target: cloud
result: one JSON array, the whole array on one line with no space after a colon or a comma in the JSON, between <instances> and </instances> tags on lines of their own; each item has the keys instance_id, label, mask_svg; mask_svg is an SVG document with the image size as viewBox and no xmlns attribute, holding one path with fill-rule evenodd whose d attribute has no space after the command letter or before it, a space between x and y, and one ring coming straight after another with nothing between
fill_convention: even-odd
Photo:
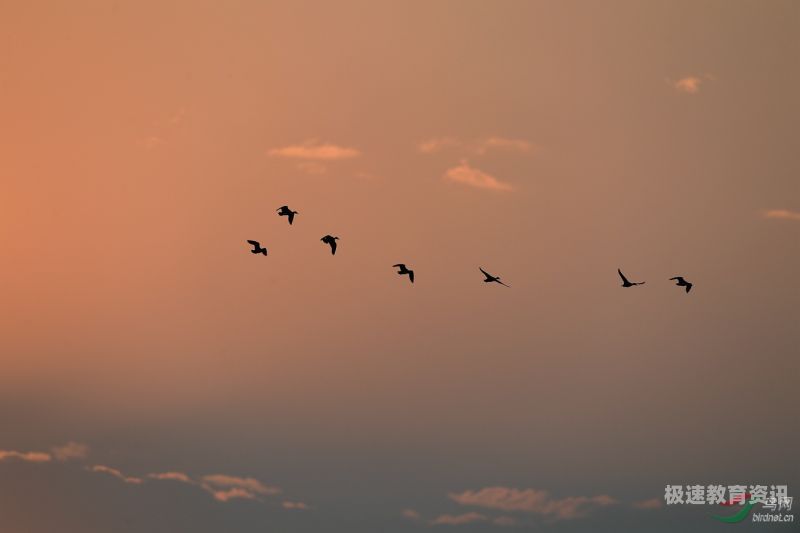
<instances>
[{"instance_id":1,"label":"cloud","mask_svg":"<svg viewBox=\"0 0 800 533\"><path fill-rule=\"evenodd\" d=\"M462 525L480 521L485 521L489 519L480 513L472 512L458 515L443 514L431 521L431 525Z\"/></svg>"},{"instance_id":2,"label":"cloud","mask_svg":"<svg viewBox=\"0 0 800 533\"><path fill-rule=\"evenodd\" d=\"M287 501L282 501L281 505L284 509L295 510L307 510L311 508L305 503L297 501Z\"/></svg>"},{"instance_id":3,"label":"cloud","mask_svg":"<svg viewBox=\"0 0 800 533\"><path fill-rule=\"evenodd\" d=\"M417 521L421 520L421 516L420 513L415 510L411 509L406 509L401 512L403 517L409 520L413 521Z\"/></svg>"},{"instance_id":4,"label":"cloud","mask_svg":"<svg viewBox=\"0 0 800 533\"><path fill-rule=\"evenodd\" d=\"M674 82L673 87L679 91L687 93L692 94L699 92L700 86L703 80L697 77L689 76L691 77L686 77Z\"/></svg>"},{"instance_id":5,"label":"cloud","mask_svg":"<svg viewBox=\"0 0 800 533\"><path fill-rule=\"evenodd\" d=\"M355 158L361 155L360 151L356 149L343 147L328 143L320 143L314 140L309 140L304 143L299 145L291 145L284 147L271 149L267 152L269 156L278 157L312 160L339 160Z\"/></svg>"},{"instance_id":6,"label":"cloud","mask_svg":"<svg viewBox=\"0 0 800 533\"><path fill-rule=\"evenodd\" d=\"M75 442L69 442L61 446L52 447L52 452L56 459L63 462L76 459L85 459L88 454L89 448L87 445Z\"/></svg>"},{"instance_id":7,"label":"cloud","mask_svg":"<svg viewBox=\"0 0 800 533\"><path fill-rule=\"evenodd\" d=\"M488 189L499 191L509 191L513 189L511 185L500 181L496 178L478 169L471 167L466 161L462 161L460 165L449 169L444 174L443 179L477 188Z\"/></svg>"},{"instance_id":8,"label":"cloud","mask_svg":"<svg viewBox=\"0 0 800 533\"><path fill-rule=\"evenodd\" d=\"M508 516L503 515L496 518L491 522L495 525L502 526L513 526L518 524L518 522L515 518Z\"/></svg>"},{"instance_id":9,"label":"cloud","mask_svg":"<svg viewBox=\"0 0 800 533\"><path fill-rule=\"evenodd\" d=\"M9 459L15 459L27 462L40 463L50 462L52 460L52 456L48 453L44 452L21 452L13 450L0 450L0 462Z\"/></svg>"},{"instance_id":10,"label":"cloud","mask_svg":"<svg viewBox=\"0 0 800 533\"><path fill-rule=\"evenodd\" d=\"M203 476L201 486L210 493L213 497L219 501L225 502L234 499L258 499L257 496L262 495L266 496L278 494L282 492L280 488L268 486L253 478L245 478L219 474Z\"/></svg>"},{"instance_id":11,"label":"cloud","mask_svg":"<svg viewBox=\"0 0 800 533\"><path fill-rule=\"evenodd\" d=\"M187 474L181 472L171 471L170 472L156 473L151 473L146 476L147 478L157 480L171 480L189 484L195 484L196 482L191 479Z\"/></svg>"},{"instance_id":12,"label":"cloud","mask_svg":"<svg viewBox=\"0 0 800 533\"><path fill-rule=\"evenodd\" d=\"M319 163L311 161L305 161L297 164L297 169L304 173L314 175L319 175L327 173L327 167Z\"/></svg>"},{"instance_id":13,"label":"cloud","mask_svg":"<svg viewBox=\"0 0 800 533\"><path fill-rule=\"evenodd\" d=\"M775 209L764 212L764 217L772 219L793 220L800 220L800 212L792 211L784 209Z\"/></svg>"},{"instance_id":14,"label":"cloud","mask_svg":"<svg viewBox=\"0 0 800 533\"><path fill-rule=\"evenodd\" d=\"M633 503L632 506L639 509L657 509L663 507L663 502L661 498L655 498L639 501Z\"/></svg>"},{"instance_id":15,"label":"cloud","mask_svg":"<svg viewBox=\"0 0 800 533\"><path fill-rule=\"evenodd\" d=\"M568 497L560 499L552 499L547 491L534 489L519 490L514 488L500 487L487 487L477 491L466 491L462 493L452 493L448 496L454 501L462 505L509 511L520 511L538 514L556 519L571 519L583 516L593 507L604 506L615 504L616 500L606 495L602 495L591 497Z\"/></svg>"},{"instance_id":16,"label":"cloud","mask_svg":"<svg viewBox=\"0 0 800 533\"><path fill-rule=\"evenodd\" d=\"M476 153L480 155L484 155L491 150L499 150L512 152L527 153L531 152L533 149L533 145L528 141L521 139L513 139L498 137L490 137L479 143Z\"/></svg>"},{"instance_id":17,"label":"cloud","mask_svg":"<svg viewBox=\"0 0 800 533\"><path fill-rule=\"evenodd\" d=\"M459 140L452 137L441 137L437 138L432 138L417 144L418 151L425 154L431 154L439 152L447 148L460 146L462 144Z\"/></svg>"},{"instance_id":18,"label":"cloud","mask_svg":"<svg viewBox=\"0 0 800 533\"><path fill-rule=\"evenodd\" d=\"M106 466L102 465L95 465L88 468L89 471L94 472L101 473L105 473L112 476L117 478L122 481L129 484L142 484L143 482L142 478L124 476L119 470Z\"/></svg>"}]
</instances>

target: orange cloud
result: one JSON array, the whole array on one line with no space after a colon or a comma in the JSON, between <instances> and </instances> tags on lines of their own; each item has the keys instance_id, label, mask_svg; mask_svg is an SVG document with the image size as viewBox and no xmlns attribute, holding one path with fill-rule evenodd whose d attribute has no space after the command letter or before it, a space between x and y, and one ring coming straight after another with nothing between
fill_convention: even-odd
<instances>
[{"instance_id":1,"label":"orange cloud","mask_svg":"<svg viewBox=\"0 0 800 533\"><path fill-rule=\"evenodd\" d=\"M177 481L189 484L193 484L195 483L187 474L180 472L170 471L172 472L154 473L148 474L147 478L158 480L170 480Z\"/></svg>"},{"instance_id":2,"label":"orange cloud","mask_svg":"<svg viewBox=\"0 0 800 533\"><path fill-rule=\"evenodd\" d=\"M50 462L52 460L52 456L48 453L44 452L21 452L13 450L0 450L0 462L9 459L15 459L27 462L38 463Z\"/></svg>"},{"instance_id":3,"label":"orange cloud","mask_svg":"<svg viewBox=\"0 0 800 533\"><path fill-rule=\"evenodd\" d=\"M95 465L87 469L93 472L101 473L105 473L114 477L126 483L131 484L141 484L144 482L141 478L125 476L122 472L116 469L107 466L101 465Z\"/></svg>"},{"instance_id":4,"label":"orange cloud","mask_svg":"<svg viewBox=\"0 0 800 533\"><path fill-rule=\"evenodd\" d=\"M767 218L787 220L800 220L800 212L797 212L784 209L778 209L774 210L769 210L764 213L764 217Z\"/></svg>"},{"instance_id":5,"label":"orange cloud","mask_svg":"<svg viewBox=\"0 0 800 533\"><path fill-rule=\"evenodd\" d=\"M673 82L673 87L678 91L690 94L694 94L699 92L701 83L703 83L703 80L697 77L689 76Z\"/></svg>"},{"instance_id":6,"label":"orange cloud","mask_svg":"<svg viewBox=\"0 0 800 533\"><path fill-rule=\"evenodd\" d=\"M522 490L504 487L487 487L477 491L467 491L458 494L450 493L450 498L462 505L472 506L509 511L521 511L539 514L557 519L573 519L584 515L593 507L612 505L618 502L606 494L592 497L568 497L560 499L552 499L547 491L534 489L528 489Z\"/></svg>"},{"instance_id":7,"label":"orange cloud","mask_svg":"<svg viewBox=\"0 0 800 533\"><path fill-rule=\"evenodd\" d=\"M433 138L419 143L417 147L420 152L426 154L430 154L439 152L446 148L459 146L462 143L457 139L450 137L441 137L439 138Z\"/></svg>"},{"instance_id":8,"label":"orange cloud","mask_svg":"<svg viewBox=\"0 0 800 533\"><path fill-rule=\"evenodd\" d=\"M663 507L663 501L659 498L653 498L646 500L639 501L632 503L633 507L640 509L655 509Z\"/></svg>"},{"instance_id":9,"label":"orange cloud","mask_svg":"<svg viewBox=\"0 0 800 533\"><path fill-rule=\"evenodd\" d=\"M219 474L203 476L201 486L219 501L225 502L235 498L244 499L258 499L257 495L274 495L282 492L280 488L268 486L253 478L245 478Z\"/></svg>"},{"instance_id":10,"label":"orange cloud","mask_svg":"<svg viewBox=\"0 0 800 533\"><path fill-rule=\"evenodd\" d=\"M528 153L532 151L533 145L528 141L521 139L513 139L498 137L490 137L480 143L476 151L479 155L483 155L492 150L499 150L524 153Z\"/></svg>"},{"instance_id":11,"label":"orange cloud","mask_svg":"<svg viewBox=\"0 0 800 533\"><path fill-rule=\"evenodd\" d=\"M482 521L486 521L487 517L479 513L474 512L464 513L466 514L456 515L444 514L431 521L431 525L462 525Z\"/></svg>"},{"instance_id":12,"label":"orange cloud","mask_svg":"<svg viewBox=\"0 0 800 533\"><path fill-rule=\"evenodd\" d=\"M297 510L307 510L311 508L305 503L303 502L286 501L282 501L281 505L284 509Z\"/></svg>"},{"instance_id":13,"label":"orange cloud","mask_svg":"<svg viewBox=\"0 0 800 533\"><path fill-rule=\"evenodd\" d=\"M314 140L309 140L304 143L299 145L291 145L284 147L271 149L267 152L269 156L313 160L338 160L355 158L361 155L359 150L352 148L341 147L330 143L319 143Z\"/></svg>"},{"instance_id":14,"label":"orange cloud","mask_svg":"<svg viewBox=\"0 0 800 533\"><path fill-rule=\"evenodd\" d=\"M509 191L513 189L511 185L500 181L496 178L478 169L471 167L467 162L462 161L460 165L449 169L444 174L443 179L450 181L467 185L472 187L500 191Z\"/></svg>"},{"instance_id":15,"label":"orange cloud","mask_svg":"<svg viewBox=\"0 0 800 533\"><path fill-rule=\"evenodd\" d=\"M69 442L64 445L53 447L52 452L56 459L63 462L75 459L83 459L87 457L89 449L87 445L74 442Z\"/></svg>"}]
</instances>

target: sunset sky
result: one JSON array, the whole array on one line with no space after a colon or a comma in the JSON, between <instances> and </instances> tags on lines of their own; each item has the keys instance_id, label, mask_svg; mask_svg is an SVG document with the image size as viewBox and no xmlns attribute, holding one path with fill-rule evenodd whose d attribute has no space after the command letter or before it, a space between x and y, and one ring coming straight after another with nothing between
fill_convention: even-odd
<instances>
[{"instance_id":1,"label":"sunset sky","mask_svg":"<svg viewBox=\"0 0 800 533\"><path fill-rule=\"evenodd\" d=\"M709 520L713 506L664 506L665 484L788 484L790 495L800 496L800 386L800 3L789 1L244 1L7 1L0 6L0 528L3 533L382 533L454 531L709 531L737 527ZM300 212L291 227L274 210L285 204ZM647 285L622 290L616 268ZM483 283L479 267L501 277L511 288ZM341 237L335 257L319 239L327 233ZM391 268L398 262L416 270L414 285ZM689 295L667 279L680 274L695 284ZM269 248L268 257L250 254L249 238ZM780 527L742 522L741 530Z\"/></svg>"}]
</instances>

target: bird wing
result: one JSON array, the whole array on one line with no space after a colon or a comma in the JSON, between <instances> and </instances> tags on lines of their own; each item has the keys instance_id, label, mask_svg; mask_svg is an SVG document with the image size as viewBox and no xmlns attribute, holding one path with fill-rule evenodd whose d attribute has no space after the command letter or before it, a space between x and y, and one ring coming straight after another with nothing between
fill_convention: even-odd
<instances>
[{"instance_id":1,"label":"bird wing","mask_svg":"<svg viewBox=\"0 0 800 533\"><path fill-rule=\"evenodd\" d=\"M405 264L396 264L392 267L404 269L405 268Z\"/></svg>"},{"instance_id":2,"label":"bird wing","mask_svg":"<svg viewBox=\"0 0 800 533\"><path fill-rule=\"evenodd\" d=\"M332 239L331 239L330 243L332 251L332 253L334 256L337 248L337 245L336 240Z\"/></svg>"},{"instance_id":3,"label":"bird wing","mask_svg":"<svg viewBox=\"0 0 800 533\"><path fill-rule=\"evenodd\" d=\"M630 283L628 280L621 271L622 270L618 269L618 272L620 276L624 283Z\"/></svg>"},{"instance_id":4,"label":"bird wing","mask_svg":"<svg viewBox=\"0 0 800 533\"><path fill-rule=\"evenodd\" d=\"M694 284L691 283L687 283L686 287L686 291L688 294Z\"/></svg>"},{"instance_id":5,"label":"bird wing","mask_svg":"<svg viewBox=\"0 0 800 533\"><path fill-rule=\"evenodd\" d=\"M260 245L261 244L257 241L251 240L247 240L248 243L256 247L259 247Z\"/></svg>"},{"instance_id":6,"label":"bird wing","mask_svg":"<svg viewBox=\"0 0 800 533\"><path fill-rule=\"evenodd\" d=\"M413 282L414 284L414 272L413 270L409 270L408 272L409 278L412 284Z\"/></svg>"},{"instance_id":7,"label":"bird wing","mask_svg":"<svg viewBox=\"0 0 800 533\"><path fill-rule=\"evenodd\" d=\"M294 217L295 213L290 211L288 214L288 221L290 225L292 224Z\"/></svg>"},{"instance_id":8,"label":"bird wing","mask_svg":"<svg viewBox=\"0 0 800 533\"><path fill-rule=\"evenodd\" d=\"M509 287L510 289L510 286L504 283L498 279L495 279L496 282L506 287Z\"/></svg>"},{"instance_id":9,"label":"bird wing","mask_svg":"<svg viewBox=\"0 0 800 533\"><path fill-rule=\"evenodd\" d=\"M670 280L675 280L679 282L679 283L684 282L684 278L680 276L678 276L676 277L670 278Z\"/></svg>"},{"instance_id":10,"label":"bird wing","mask_svg":"<svg viewBox=\"0 0 800 533\"><path fill-rule=\"evenodd\" d=\"M487 278L493 278L493 276L488 273L483 269L480 266L479 269Z\"/></svg>"}]
</instances>

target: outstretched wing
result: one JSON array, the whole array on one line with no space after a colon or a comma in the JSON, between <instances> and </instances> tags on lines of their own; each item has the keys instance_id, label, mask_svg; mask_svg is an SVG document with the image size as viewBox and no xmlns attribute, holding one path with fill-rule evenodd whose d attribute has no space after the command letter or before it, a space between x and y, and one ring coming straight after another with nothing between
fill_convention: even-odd
<instances>
[{"instance_id":1,"label":"outstretched wing","mask_svg":"<svg viewBox=\"0 0 800 533\"><path fill-rule=\"evenodd\" d=\"M498 279L495 280L495 281L500 284L506 287L509 287L510 289L510 286L504 283Z\"/></svg>"},{"instance_id":2,"label":"outstretched wing","mask_svg":"<svg viewBox=\"0 0 800 533\"><path fill-rule=\"evenodd\" d=\"M623 283L627 284L630 283L626 277L623 274L619 268L618 271L619 275L623 281Z\"/></svg>"},{"instance_id":3,"label":"outstretched wing","mask_svg":"<svg viewBox=\"0 0 800 533\"><path fill-rule=\"evenodd\" d=\"M405 268L405 264L396 264L392 267L404 269Z\"/></svg>"},{"instance_id":4,"label":"outstretched wing","mask_svg":"<svg viewBox=\"0 0 800 533\"><path fill-rule=\"evenodd\" d=\"M288 221L290 225L292 225L295 213L290 211L289 210L288 217Z\"/></svg>"},{"instance_id":5,"label":"outstretched wing","mask_svg":"<svg viewBox=\"0 0 800 533\"><path fill-rule=\"evenodd\" d=\"M479 269L487 278L493 278L493 276L492 276L483 269L480 266Z\"/></svg>"},{"instance_id":6,"label":"outstretched wing","mask_svg":"<svg viewBox=\"0 0 800 533\"><path fill-rule=\"evenodd\" d=\"M680 276L678 276L676 277L670 278L670 280L675 280L679 282L683 282L684 280L684 278Z\"/></svg>"},{"instance_id":7,"label":"outstretched wing","mask_svg":"<svg viewBox=\"0 0 800 533\"><path fill-rule=\"evenodd\" d=\"M691 283L687 283L686 287L686 291L688 294L694 284Z\"/></svg>"},{"instance_id":8,"label":"outstretched wing","mask_svg":"<svg viewBox=\"0 0 800 533\"><path fill-rule=\"evenodd\" d=\"M260 243L258 241L252 240L247 240L247 242L253 246L258 247L260 246Z\"/></svg>"},{"instance_id":9,"label":"outstretched wing","mask_svg":"<svg viewBox=\"0 0 800 533\"><path fill-rule=\"evenodd\" d=\"M414 284L414 272L413 270L409 270L408 272L409 278L412 284L413 282Z\"/></svg>"}]
</instances>

